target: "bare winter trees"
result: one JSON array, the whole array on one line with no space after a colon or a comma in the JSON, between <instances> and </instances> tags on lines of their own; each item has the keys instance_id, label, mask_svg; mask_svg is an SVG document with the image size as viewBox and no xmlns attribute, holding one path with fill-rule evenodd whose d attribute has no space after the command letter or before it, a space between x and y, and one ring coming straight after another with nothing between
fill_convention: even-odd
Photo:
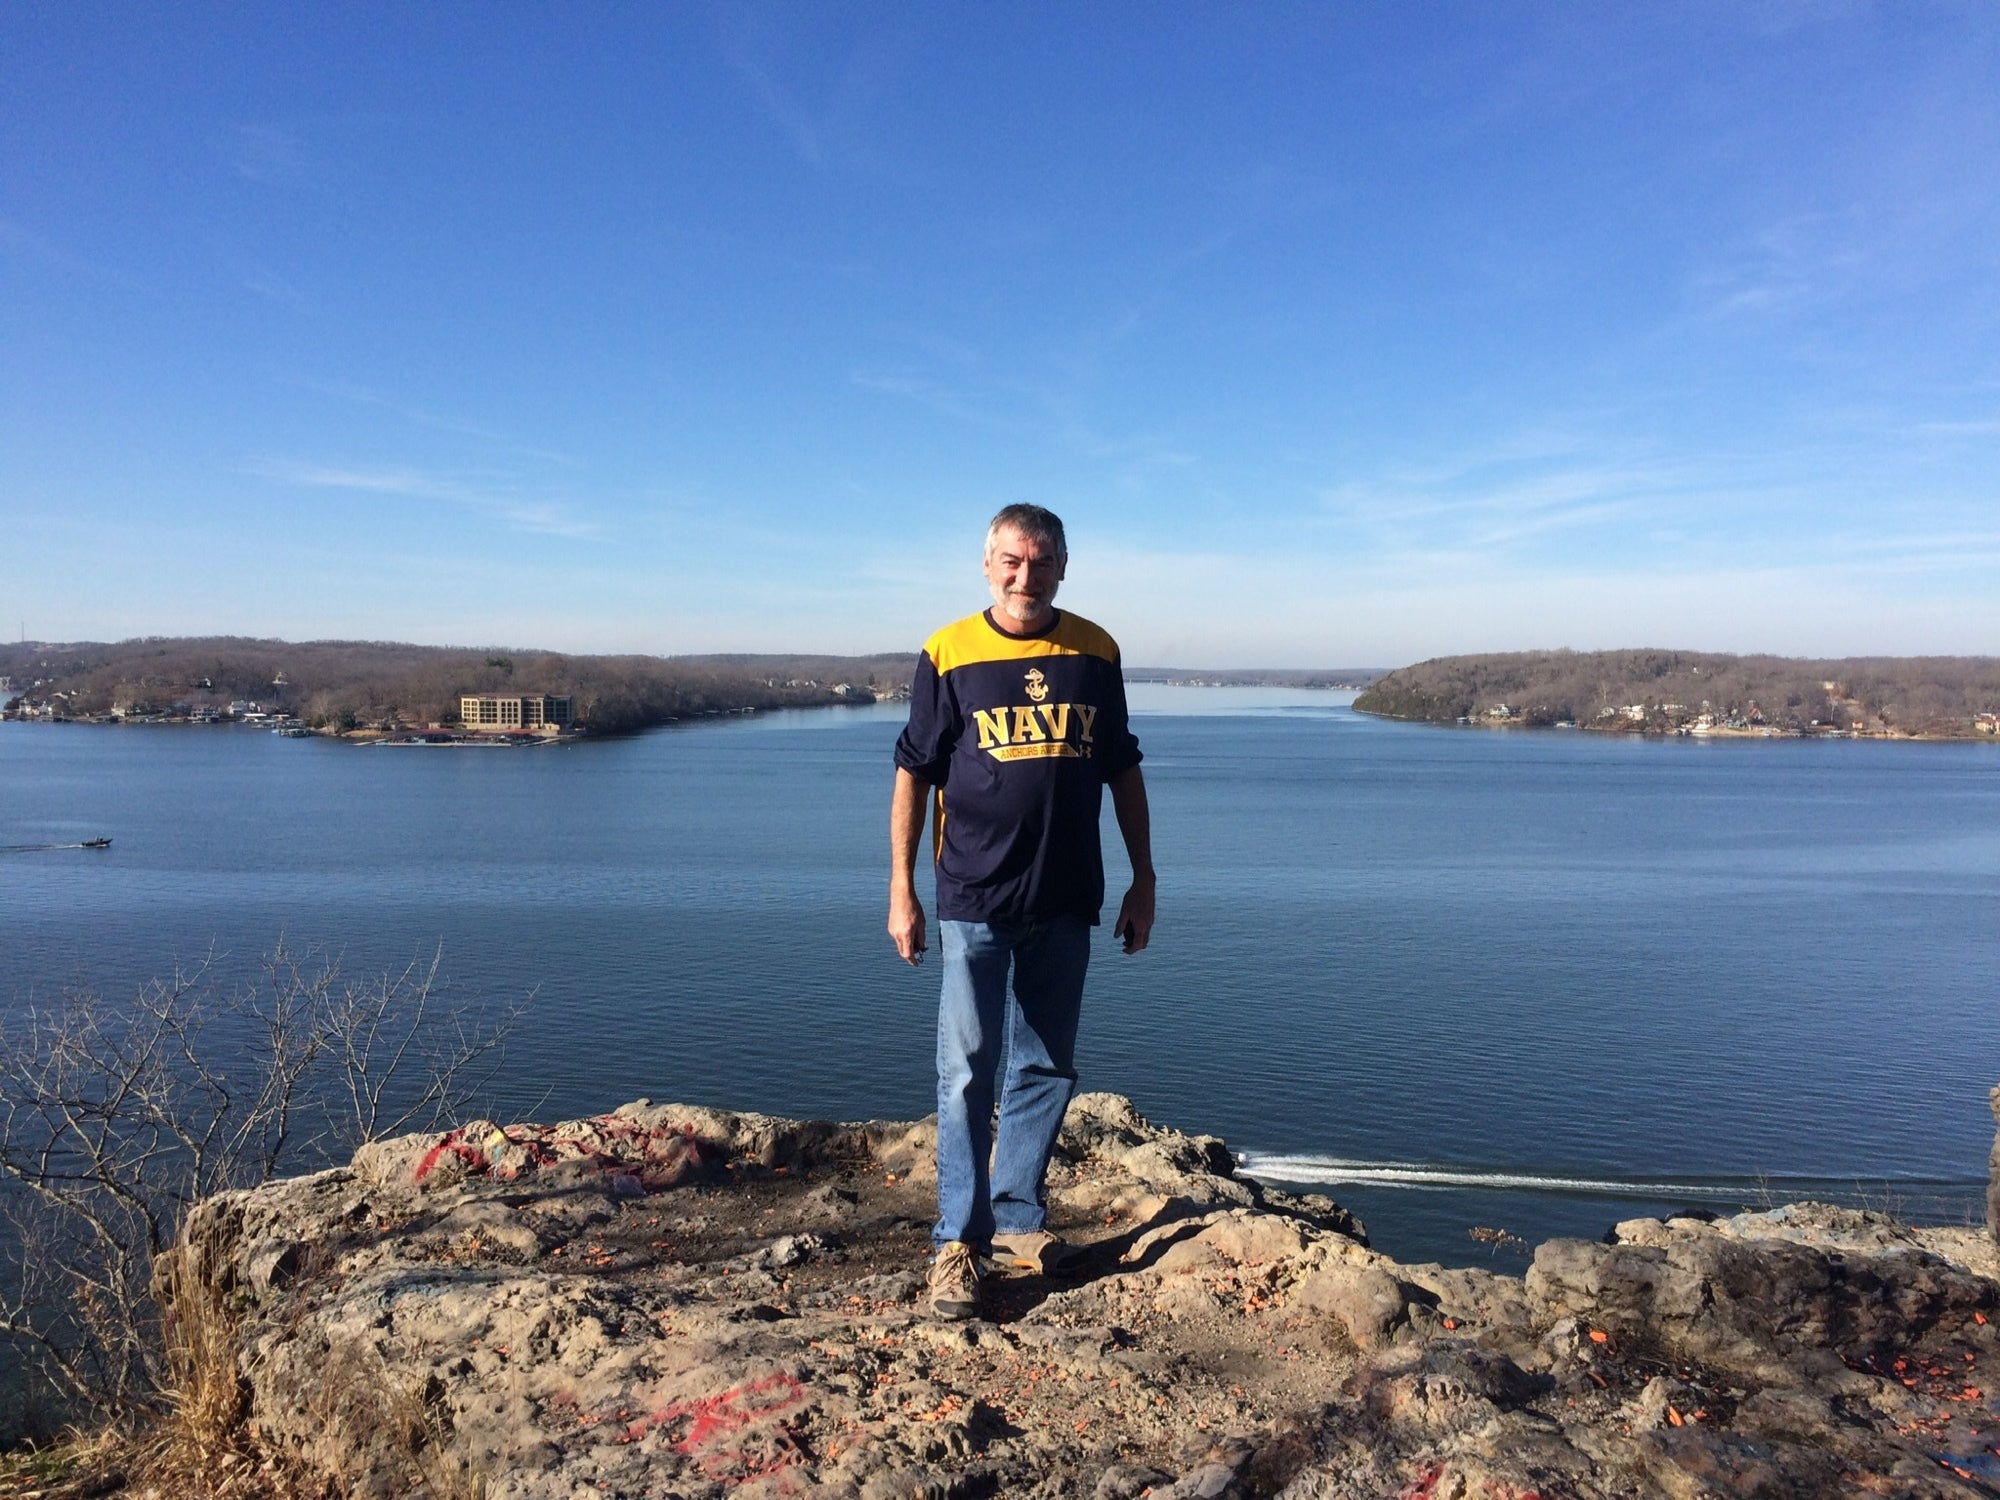
<instances>
[{"instance_id":1,"label":"bare winter trees","mask_svg":"<svg viewBox=\"0 0 2000 1500\"><path fill-rule=\"evenodd\" d=\"M26 702L57 705L63 717L91 717L119 708L177 716L248 703L298 714L312 725L344 727L395 721L418 726L455 719L461 694L472 692L545 692L572 696L582 722L599 733L631 730L714 709L816 705L841 701L830 689L837 681L892 689L907 684L913 657L731 656L570 655L532 651L449 648L378 642L290 642L233 638L151 638L112 643L0 643L0 674Z\"/></svg>"},{"instance_id":2,"label":"bare winter trees","mask_svg":"<svg viewBox=\"0 0 2000 1500\"><path fill-rule=\"evenodd\" d=\"M117 1417L149 1404L167 1373L152 1283L155 1260L172 1244L187 1207L206 1195L325 1163L367 1139L437 1125L460 1114L493 1071L523 1003L461 1002L446 992L437 954L392 973L351 980L333 955L279 943L251 982L227 985L213 962L148 983L126 1003L80 993L22 1015L0 1038L0 1347L12 1346L30 1379L66 1407Z\"/></svg>"}]
</instances>

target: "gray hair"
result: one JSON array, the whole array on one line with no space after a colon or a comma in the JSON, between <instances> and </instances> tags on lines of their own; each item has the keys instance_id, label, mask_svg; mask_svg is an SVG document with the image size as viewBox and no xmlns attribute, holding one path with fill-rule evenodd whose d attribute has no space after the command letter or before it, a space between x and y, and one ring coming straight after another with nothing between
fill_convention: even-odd
<instances>
[{"instance_id":1,"label":"gray hair","mask_svg":"<svg viewBox=\"0 0 2000 1500\"><path fill-rule=\"evenodd\" d=\"M1053 512L1041 506L1025 503L1017 503L1005 507L995 515L989 525L985 543L985 556L990 558L995 550L999 533L1004 529L1013 529L1024 537L1053 548L1059 567L1066 568L1067 549L1063 523Z\"/></svg>"}]
</instances>

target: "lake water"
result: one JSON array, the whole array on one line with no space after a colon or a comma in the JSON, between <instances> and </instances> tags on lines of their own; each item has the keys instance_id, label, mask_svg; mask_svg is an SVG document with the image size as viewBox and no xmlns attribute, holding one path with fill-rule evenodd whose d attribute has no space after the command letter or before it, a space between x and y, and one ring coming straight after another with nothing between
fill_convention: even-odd
<instances>
[{"instance_id":1,"label":"lake water","mask_svg":"<svg viewBox=\"0 0 2000 1500\"><path fill-rule=\"evenodd\" d=\"M1378 1245L1405 1260L1495 1258L1467 1229L1499 1227L1530 1241L1687 1204L1722 1209L1811 1194L1951 1220L1979 1214L1991 1124L1985 1090L2000 1077L2000 746L1666 740L1399 726L1352 713L1349 693L1134 686L1162 883L1154 947L1126 958L1102 929L1080 1044L1084 1086L1128 1092L1153 1119L1224 1136L1261 1175L1326 1190L1361 1214ZM889 755L903 712L890 705L704 721L624 740L517 751L365 748L235 729L0 725L0 846L114 836L111 850L0 855L0 1018L75 983L115 994L213 950L245 974L277 937L339 949L350 972L397 967L439 944L458 992L536 996L494 1103L502 1117L593 1113L640 1095L798 1115L914 1118L929 1112L936 971L898 964L883 931ZM1113 908L1124 866L1106 810Z\"/></svg>"}]
</instances>

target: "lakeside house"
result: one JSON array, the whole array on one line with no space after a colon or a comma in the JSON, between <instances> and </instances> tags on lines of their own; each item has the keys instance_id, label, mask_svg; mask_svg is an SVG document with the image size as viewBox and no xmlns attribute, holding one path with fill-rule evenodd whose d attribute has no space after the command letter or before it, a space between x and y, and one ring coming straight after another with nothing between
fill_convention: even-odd
<instances>
[{"instance_id":1,"label":"lakeside house","mask_svg":"<svg viewBox=\"0 0 2000 1500\"><path fill-rule=\"evenodd\" d=\"M465 729L471 731L506 731L539 730L547 734L574 728L572 698L566 695L534 695L464 694L460 701L460 719Z\"/></svg>"}]
</instances>

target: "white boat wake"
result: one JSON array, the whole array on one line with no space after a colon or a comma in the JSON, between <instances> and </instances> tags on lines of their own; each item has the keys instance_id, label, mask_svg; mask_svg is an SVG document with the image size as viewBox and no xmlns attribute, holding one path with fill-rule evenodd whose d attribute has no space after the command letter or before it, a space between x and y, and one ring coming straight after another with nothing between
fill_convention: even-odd
<instances>
[{"instance_id":1,"label":"white boat wake","mask_svg":"<svg viewBox=\"0 0 2000 1500\"><path fill-rule=\"evenodd\" d=\"M1320 1185L1367 1185L1403 1189L1521 1191L1605 1197L1740 1204L1757 1201L1785 1201L1807 1196L1852 1198L1857 1189L1881 1185L1900 1190L1967 1187L1975 1180L1884 1179L1877 1173L1848 1178L1797 1175L1649 1180L1579 1177L1413 1163L1356 1161L1317 1155L1247 1152L1238 1156L1239 1170L1249 1177L1280 1183Z\"/></svg>"}]
</instances>

